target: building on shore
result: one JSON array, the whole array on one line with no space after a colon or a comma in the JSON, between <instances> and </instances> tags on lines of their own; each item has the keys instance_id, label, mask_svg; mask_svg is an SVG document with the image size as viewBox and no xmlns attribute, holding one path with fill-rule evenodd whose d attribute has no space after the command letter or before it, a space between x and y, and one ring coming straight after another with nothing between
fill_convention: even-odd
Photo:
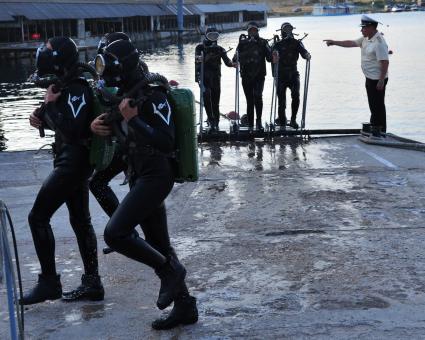
<instances>
[{"instance_id":1,"label":"building on shore","mask_svg":"<svg viewBox=\"0 0 425 340\"><path fill-rule=\"evenodd\" d=\"M325 3L318 3L314 4L313 8L312 15L317 16L330 16L343 15L358 14L359 10L358 7L350 3L337 3L329 1Z\"/></svg>"},{"instance_id":2,"label":"building on shore","mask_svg":"<svg viewBox=\"0 0 425 340\"><path fill-rule=\"evenodd\" d=\"M103 1L99 0L85 1L72 0L64 1L24 1L16 0L4 1L0 0L0 47L6 48L21 47L29 48L37 46L48 37L60 35L70 36L75 39L80 46L97 46L100 37L109 32L122 31L127 32L134 41L144 41L166 39L178 34L177 13L177 6L166 1L159 3L149 3L138 1ZM229 31L244 28L249 21L256 20L262 25L266 25L268 6L264 4L250 4L237 2L232 4L183 4L183 35L201 34L207 26L213 25L222 31Z\"/></svg>"}]
</instances>

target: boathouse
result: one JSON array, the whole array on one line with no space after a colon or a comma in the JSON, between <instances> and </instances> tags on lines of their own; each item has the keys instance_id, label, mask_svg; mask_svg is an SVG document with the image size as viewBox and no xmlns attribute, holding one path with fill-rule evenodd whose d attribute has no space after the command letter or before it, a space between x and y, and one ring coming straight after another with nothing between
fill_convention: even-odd
<instances>
[{"instance_id":1,"label":"boathouse","mask_svg":"<svg viewBox=\"0 0 425 340\"><path fill-rule=\"evenodd\" d=\"M101 1L97 0L87 1L70 0L54 1L4 1L0 0L0 47L30 47L38 45L48 37L59 35L66 35L75 39L80 46L96 46L100 37L109 32L122 31L127 32L134 41L161 39L177 34L177 6L166 1L158 3L148 3L140 1ZM245 27L248 21L255 20L266 26L268 6L264 4L250 4L237 2L233 4L194 4L184 3L183 8L183 34L198 34L204 31L206 26L214 25L223 31L237 30Z\"/></svg>"}]
</instances>

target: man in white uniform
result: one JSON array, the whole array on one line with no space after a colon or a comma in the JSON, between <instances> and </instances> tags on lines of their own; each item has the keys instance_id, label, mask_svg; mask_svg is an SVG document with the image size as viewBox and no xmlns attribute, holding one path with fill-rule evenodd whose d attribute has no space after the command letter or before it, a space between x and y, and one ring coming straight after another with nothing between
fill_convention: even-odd
<instances>
[{"instance_id":1,"label":"man in white uniform","mask_svg":"<svg viewBox=\"0 0 425 340\"><path fill-rule=\"evenodd\" d=\"M370 121L374 135L380 135L378 131L386 132L386 111L384 99L386 85L388 81L388 72L389 60L388 47L381 33L377 31L378 22L364 14L361 19L361 33L364 36L356 40L337 41L333 40L324 40L328 46L357 47L361 47L361 64L362 70L366 78L366 87L371 116Z\"/></svg>"}]
</instances>

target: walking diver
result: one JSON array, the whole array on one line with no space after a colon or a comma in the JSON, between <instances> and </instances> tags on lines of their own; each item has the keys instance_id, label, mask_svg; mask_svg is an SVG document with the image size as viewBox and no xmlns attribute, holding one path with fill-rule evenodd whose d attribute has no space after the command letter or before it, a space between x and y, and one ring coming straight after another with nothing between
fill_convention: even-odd
<instances>
[{"instance_id":1,"label":"walking diver","mask_svg":"<svg viewBox=\"0 0 425 340\"><path fill-rule=\"evenodd\" d=\"M198 315L195 298L189 295L185 282L186 269L179 261L170 243L168 231L166 211L164 201L174 185L174 176L172 154L174 150L174 127L172 111L166 95L166 89L161 86L149 86L144 80L144 74L139 67L139 52L129 41L119 40L113 42L105 48L104 54L98 56L96 62L97 70L104 80L107 87L119 87L119 94L132 93L131 98L124 98L119 105L119 110L128 126L128 132L126 142L129 168L127 172L131 190L124 198L112 216L105 229L104 235L106 244L114 250L134 260L147 265L154 269L161 281L157 305L159 309L164 309L174 301L173 309L165 319L158 319L151 324L154 329L169 329L179 325L197 323ZM134 230L139 223L142 227L146 239L134 234Z\"/></svg>"},{"instance_id":2,"label":"walking diver","mask_svg":"<svg viewBox=\"0 0 425 340\"><path fill-rule=\"evenodd\" d=\"M92 117L93 94L88 84L76 70L78 62L78 50L74 41L67 37L55 37L49 39L45 46L37 51L36 64L39 77L50 74L66 80L66 87L56 94L51 84L45 95L43 109L36 110L30 117L30 125L36 128L47 127L55 131L54 156L54 169L44 181L39 191L28 219L36 251L41 267L38 282L32 290L23 296L21 304L28 305L61 298L62 292L60 277L57 273L55 262L55 241L50 222L51 218L58 208L65 203L68 207L70 223L76 236L84 267L81 286L69 293L67 300L103 300L105 294L98 273L97 242L89 211L89 198L88 179L92 172L89 160L88 139L90 135L90 124Z\"/></svg>"}]
</instances>

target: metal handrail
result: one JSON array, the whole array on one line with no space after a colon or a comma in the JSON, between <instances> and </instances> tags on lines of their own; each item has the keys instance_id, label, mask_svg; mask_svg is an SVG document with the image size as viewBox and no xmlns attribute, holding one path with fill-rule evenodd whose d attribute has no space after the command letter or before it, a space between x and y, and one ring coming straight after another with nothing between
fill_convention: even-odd
<instances>
[{"instance_id":1,"label":"metal handrail","mask_svg":"<svg viewBox=\"0 0 425 340\"><path fill-rule=\"evenodd\" d=\"M3 275L6 283L7 298L9 315L10 331L11 340L24 340L24 310L22 305L19 305L19 298L22 298L22 282L20 272L18 253L16 243L16 239L10 214L4 202L0 200L0 284L3 284ZM18 294L18 290L16 286L16 279L14 267L8 239L8 222L9 224L14 248L14 252L16 263L16 268L19 285L19 297Z\"/></svg>"}]
</instances>

